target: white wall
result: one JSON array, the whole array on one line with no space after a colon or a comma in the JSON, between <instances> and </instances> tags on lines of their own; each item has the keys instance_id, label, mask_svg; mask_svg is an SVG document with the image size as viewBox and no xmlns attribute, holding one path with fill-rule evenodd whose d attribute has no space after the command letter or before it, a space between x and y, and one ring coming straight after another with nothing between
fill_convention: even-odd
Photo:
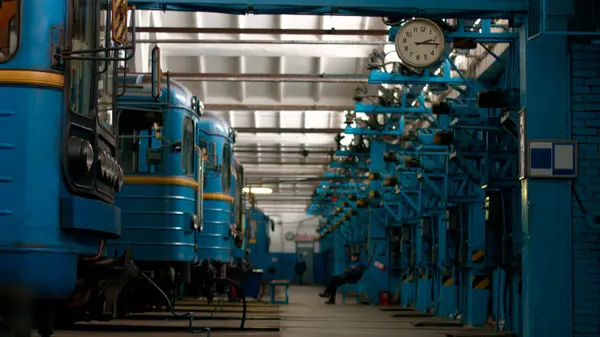
<instances>
[{"instance_id":1,"label":"white wall","mask_svg":"<svg viewBox=\"0 0 600 337\"><path fill-rule=\"evenodd\" d=\"M275 232L270 232L271 243L270 250L272 252L276 252L295 253L296 249L296 245L294 241L285 241L285 234L290 231L299 234L303 234L314 235L316 227L318 226L318 218L305 215L301 213L281 213L269 212L267 213L275 222ZM278 225L281 221L282 225Z\"/></svg>"}]
</instances>

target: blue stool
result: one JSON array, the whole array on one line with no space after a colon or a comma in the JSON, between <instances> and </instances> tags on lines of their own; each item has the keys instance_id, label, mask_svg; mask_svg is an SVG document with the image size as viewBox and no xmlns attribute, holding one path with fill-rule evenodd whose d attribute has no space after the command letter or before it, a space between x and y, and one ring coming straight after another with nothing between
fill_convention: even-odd
<instances>
[{"instance_id":1,"label":"blue stool","mask_svg":"<svg viewBox=\"0 0 600 337\"><path fill-rule=\"evenodd\" d=\"M361 303L361 293L365 291L364 290L362 285L358 283L348 283L340 287L340 289L342 296L342 303L346 305L346 300L348 292L354 292L356 303L359 304Z\"/></svg>"},{"instance_id":2,"label":"blue stool","mask_svg":"<svg viewBox=\"0 0 600 337\"><path fill-rule=\"evenodd\" d=\"M288 304L289 302L289 297L288 293L289 287L290 282L286 280L274 280L270 282L270 303L273 304ZM285 293L285 299L282 301L276 301L275 298L275 293L277 286L281 286L284 287Z\"/></svg>"}]
</instances>

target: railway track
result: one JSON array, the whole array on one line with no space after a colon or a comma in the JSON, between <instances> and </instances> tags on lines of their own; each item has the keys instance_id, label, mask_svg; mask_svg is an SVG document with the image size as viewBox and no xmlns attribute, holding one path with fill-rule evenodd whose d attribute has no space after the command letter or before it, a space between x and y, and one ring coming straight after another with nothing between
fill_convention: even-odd
<instances>
[{"instance_id":1,"label":"railway track","mask_svg":"<svg viewBox=\"0 0 600 337\"><path fill-rule=\"evenodd\" d=\"M248 301L244 325L241 329L243 313L241 304L236 303L220 302L209 304L204 301L186 299L176 304L175 309L176 313L190 313L193 318L178 316L174 316L170 313L157 311L131 315L124 319L120 319L107 322L84 322L56 331L56 337L93 336L105 336L109 334L115 337L153 336L173 337L186 336L193 332L200 334L210 331L210 335L227 336L279 336L280 326L280 314L278 306L256 301Z\"/></svg>"}]
</instances>

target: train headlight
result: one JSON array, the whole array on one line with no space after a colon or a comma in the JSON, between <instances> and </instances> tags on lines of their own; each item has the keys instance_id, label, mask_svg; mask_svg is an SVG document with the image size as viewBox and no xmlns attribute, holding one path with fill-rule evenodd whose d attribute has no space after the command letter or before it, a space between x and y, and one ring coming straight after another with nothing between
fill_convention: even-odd
<instances>
[{"instance_id":1,"label":"train headlight","mask_svg":"<svg viewBox=\"0 0 600 337\"><path fill-rule=\"evenodd\" d=\"M99 157L101 173L102 178L107 178L108 174L108 157L107 155L103 150Z\"/></svg>"},{"instance_id":2,"label":"train headlight","mask_svg":"<svg viewBox=\"0 0 600 337\"><path fill-rule=\"evenodd\" d=\"M68 143L67 147L68 157L70 163L73 167L78 168L85 172L85 174L89 173L93 165L94 159L94 151L92 146L90 142L86 140L80 138L74 137L70 137Z\"/></svg>"},{"instance_id":3,"label":"train headlight","mask_svg":"<svg viewBox=\"0 0 600 337\"><path fill-rule=\"evenodd\" d=\"M124 182L124 173L123 169L119 166L118 171L118 177L116 187L118 192L119 191L120 191Z\"/></svg>"},{"instance_id":4,"label":"train headlight","mask_svg":"<svg viewBox=\"0 0 600 337\"><path fill-rule=\"evenodd\" d=\"M117 168L117 164L114 159L110 156L109 155L108 175L110 183L114 184L115 183L117 178L118 178Z\"/></svg>"},{"instance_id":5,"label":"train headlight","mask_svg":"<svg viewBox=\"0 0 600 337\"><path fill-rule=\"evenodd\" d=\"M192 231L194 231L198 229L198 216L194 214L193 213L191 220L191 227Z\"/></svg>"}]
</instances>

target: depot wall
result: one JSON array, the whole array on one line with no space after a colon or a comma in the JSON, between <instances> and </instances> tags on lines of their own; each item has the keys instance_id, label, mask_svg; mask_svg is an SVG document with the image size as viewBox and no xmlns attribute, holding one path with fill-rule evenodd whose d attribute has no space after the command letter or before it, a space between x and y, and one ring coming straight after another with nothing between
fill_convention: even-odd
<instances>
[{"instance_id":1,"label":"depot wall","mask_svg":"<svg viewBox=\"0 0 600 337\"><path fill-rule=\"evenodd\" d=\"M574 140L578 141L579 175L576 184L576 190L585 210L592 211L600 211L600 46L582 43L573 43L571 47L571 77L572 135ZM579 337L600 336L600 229L594 228L593 219L584 219L583 212L574 197L572 204L573 210L573 236L572 240L574 291L573 307L573 336Z\"/></svg>"}]
</instances>

